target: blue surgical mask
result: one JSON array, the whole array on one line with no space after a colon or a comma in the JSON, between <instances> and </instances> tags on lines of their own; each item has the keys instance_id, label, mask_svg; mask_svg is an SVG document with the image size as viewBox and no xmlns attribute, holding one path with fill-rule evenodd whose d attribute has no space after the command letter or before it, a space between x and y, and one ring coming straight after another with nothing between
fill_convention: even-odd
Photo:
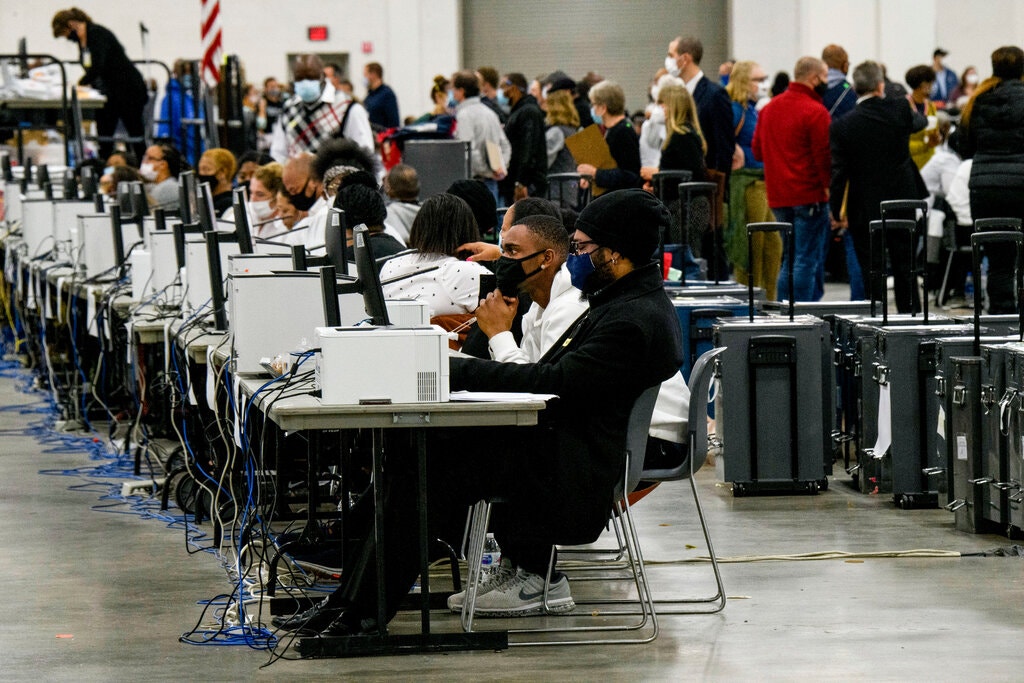
<instances>
[{"instance_id":1,"label":"blue surgical mask","mask_svg":"<svg viewBox=\"0 0 1024 683\"><path fill-rule=\"evenodd\" d=\"M590 110L590 114L592 118L595 123L601 123L602 119L597 113L594 105L591 105Z\"/></svg>"},{"instance_id":2,"label":"blue surgical mask","mask_svg":"<svg viewBox=\"0 0 1024 683\"><path fill-rule=\"evenodd\" d=\"M576 288L583 291L586 282L590 275L594 273L596 269L591 258L591 254L568 254L566 260L566 266L570 274L571 285Z\"/></svg>"},{"instance_id":3,"label":"blue surgical mask","mask_svg":"<svg viewBox=\"0 0 1024 683\"><path fill-rule=\"evenodd\" d=\"M294 88L295 93L305 104L311 104L317 101L321 95L321 85L319 80L307 79L295 81Z\"/></svg>"},{"instance_id":4,"label":"blue surgical mask","mask_svg":"<svg viewBox=\"0 0 1024 683\"><path fill-rule=\"evenodd\" d=\"M497 104L501 107L505 107L509 106L509 101L504 91L498 90L495 100Z\"/></svg>"},{"instance_id":5,"label":"blue surgical mask","mask_svg":"<svg viewBox=\"0 0 1024 683\"><path fill-rule=\"evenodd\" d=\"M114 167L112 166L106 166L103 171L103 175L110 175L114 172Z\"/></svg>"},{"instance_id":6,"label":"blue surgical mask","mask_svg":"<svg viewBox=\"0 0 1024 683\"><path fill-rule=\"evenodd\" d=\"M454 95L453 91L449 90L448 95L447 106L453 110L457 105Z\"/></svg>"}]
</instances>

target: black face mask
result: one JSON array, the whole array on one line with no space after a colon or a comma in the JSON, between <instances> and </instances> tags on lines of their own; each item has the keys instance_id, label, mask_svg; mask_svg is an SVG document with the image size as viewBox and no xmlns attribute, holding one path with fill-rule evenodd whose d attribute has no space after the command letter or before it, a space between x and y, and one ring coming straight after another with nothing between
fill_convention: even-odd
<instances>
[{"instance_id":1,"label":"black face mask","mask_svg":"<svg viewBox=\"0 0 1024 683\"><path fill-rule=\"evenodd\" d=\"M516 296L520 285L526 280L540 272L543 268L539 267L528 273L524 271L521 263L545 252L541 250L519 259L502 256L496 261L495 268L496 285L505 296Z\"/></svg>"},{"instance_id":2,"label":"black face mask","mask_svg":"<svg viewBox=\"0 0 1024 683\"><path fill-rule=\"evenodd\" d=\"M197 179L200 184L205 183L209 183L212 191L216 188L219 183L217 178L215 175L197 174Z\"/></svg>"},{"instance_id":3,"label":"black face mask","mask_svg":"<svg viewBox=\"0 0 1024 683\"><path fill-rule=\"evenodd\" d=\"M80 42L76 31L72 30L69 30L69 33L65 36L68 41L78 45L80 44Z\"/></svg>"},{"instance_id":4,"label":"black face mask","mask_svg":"<svg viewBox=\"0 0 1024 683\"><path fill-rule=\"evenodd\" d=\"M828 85L827 82L819 82L814 88L815 92L820 96L824 97L824 96L828 89Z\"/></svg>"},{"instance_id":5,"label":"black face mask","mask_svg":"<svg viewBox=\"0 0 1024 683\"><path fill-rule=\"evenodd\" d=\"M293 194L287 191L287 189L284 190L293 206L299 211L308 211L316 202L316 196L309 196L305 194L309 182L308 178L301 190L297 193Z\"/></svg>"},{"instance_id":6,"label":"black face mask","mask_svg":"<svg viewBox=\"0 0 1024 683\"><path fill-rule=\"evenodd\" d=\"M606 259L598 263L594 262L593 255L597 253L596 251L591 254L591 261L596 269L587 276L582 289L583 297L587 298L591 295L596 293L615 281L615 277L608 266L611 262L611 259Z\"/></svg>"}]
</instances>

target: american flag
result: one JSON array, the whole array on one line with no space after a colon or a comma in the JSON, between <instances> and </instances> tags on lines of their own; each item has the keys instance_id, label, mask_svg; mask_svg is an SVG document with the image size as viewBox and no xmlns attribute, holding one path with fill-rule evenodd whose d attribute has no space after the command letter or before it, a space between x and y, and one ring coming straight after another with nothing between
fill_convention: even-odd
<instances>
[{"instance_id":1,"label":"american flag","mask_svg":"<svg viewBox=\"0 0 1024 683\"><path fill-rule=\"evenodd\" d=\"M211 86L219 83L220 79L219 67L222 60L222 36L220 22L220 0L201 0L202 6L201 35L201 45L203 54L201 72L203 79Z\"/></svg>"}]
</instances>

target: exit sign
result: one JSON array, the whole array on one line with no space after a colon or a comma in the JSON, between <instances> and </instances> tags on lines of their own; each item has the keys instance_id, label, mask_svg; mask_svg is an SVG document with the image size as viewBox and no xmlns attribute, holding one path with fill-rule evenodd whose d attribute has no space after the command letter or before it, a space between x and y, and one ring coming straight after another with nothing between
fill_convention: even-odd
<instances>
[{"instance_id":1,"label":"exit sign","mask_svg":"<svg viewBox=\"0 0 1024 683\"><path fill-rule=\"evenodd\" d=\"M328 27L324 25L312 26L308 27L308 40L315 42L320 42L328 40Z\"/></svg>"}]
</instances>

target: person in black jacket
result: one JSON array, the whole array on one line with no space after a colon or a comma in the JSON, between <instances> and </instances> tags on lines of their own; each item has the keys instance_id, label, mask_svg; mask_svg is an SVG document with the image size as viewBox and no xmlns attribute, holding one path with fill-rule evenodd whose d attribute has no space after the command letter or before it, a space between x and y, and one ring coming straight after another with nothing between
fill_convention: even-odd
<instances>
[{"instance_id":1,"label":"person in black jacket","mask_svg":"<svg viewBox=\"0 0 1024 683\"><path fill-rule=\"evenodd\" d=\"M544 114L535 97L527 93L528 84L522 73L510 73L505 75L500 84L501 89L511 106L510 114L505 124L505 133L511 145L511 157L506 178L501 181L500 185L505 204L509 205L525 197L543 195L547 188L547 164Z\"/></svg>"},{"instance_id":2,"label":"person in black jacket","mask_svg":"<svg viewBox=\"0 0 1024 683\"><path fill-rule=\"evenodd\" d=\"M964 108L961 118L960 152L963 159L973 159L970 180L970 204L972 218L1014 217L1024 219L1024 81L1024 51L1015 46L999 47L992 55L993 76L982 83ZM1013 248L1001 246L986 250L989 261L987 289L990 314L1016 312L1013 287L1014 253Z\"/></svg>"},{"instance_id":3,"label":"person in black jacket","mask_svg":"<svg viewBox=\"0 0 1024 683\"><path fill-rule=\"evenodd\" d=\"M729 190L728 180L731 173L732 161L735 145L735 136L731 100L723 87L707 78L700 67L703 54L702 41L692 36L678 36L669 43L664 66L671 75L681 78L692 95L697 107L699 122L706 144L705 158L706 168L724 175L724 200ZM714 231L707 231L701 236L700 254L708 260L709 272L719 276L728 272L727 259L721 246L715 251ZM721 226L712 226L717 230Z\"/></svg>"},{"instance_id":4,"label":"person in black jacket","mask_svg":"<svg viewBox=\"0 0 1024 683\"><path fill-rule=\"evenodd\" d=\"M669 217L663 203L640 189L609 192L590 203L579 216L567 264L573 283L590 299L589 313L538 363L517 364L475 359L451 358L450 389L540 392L558 395L541 414L538 426L431 431L428 502L431 523L436 526L446 518L465 520L466 503L500 494L504 513L491 519L503 551L502 563L519 569L479 596L480 601L498 605L504 615L538 612L552 543L590 543L600 535L612 510L614 486L623 471L628 417L640 393L677 373L682 360L681 333L675 313L662 285L660 267L652 258ZM368 528L359 547L347 553L342 586L318 606L289 618L274 618L278 628L343 636L368 629L376 612L373 537ZM417 540L415 474L404 453L399 466L388 468L388 501L385 520L386 616L391 619L419 572L419 564L409 555ZM565 575L552 578L552 593L565 596L559 606L572 609Z\"/></svg>"},{"instance_id":5,"label":"person in black jacket","mask_svg":"<svg viewBox=\"0 0 1024 683\"><path fill-rule=\"evenodd\" d=\"M605 190L636 188L641 186L640 167L639 138L629 119L625 115L625 97L621 86L611 81L605 80L593 86L589 92L592 119L604 129L604 136L611 155L617 165L614 169L598 169L591 164L584 163L577 166L577 174L593 177L596 186Z\"/></svg>"},{"instance_id":6,"label":"person in black jacket","mask_svg":"<svg viewBox=\"0 0 1024 683\"><path fill-rule=\"evenodd\" d=\"M107 102L96 114L97 131L100 138L99 157L106 159L113 150L113 136L119 120L123 123L128 134L133 140L130 144L138 160L144 156L146 148L143 113L148 95L142 75L126 56L124 49L113 33L104 27L93 23L89 15L76 7L57 12L51 21L54 38L63 37L79 46L81 63L85 72L79 83L92 86L107 98Z\"/></svg>"},{"instance_id":7,"label":"person in black jacket","mask_svg":"<svg viewBox=\"0 0 1024 683\"><path fill-rule=\"evenodd\" d=\"M832 165L830 203L833 229L849 228L866 289L878 298L882 295L879 282L867 282L870 266L869 222L880 219L880 201L924 198L929 194L909 153L909 135L926 127L926 119L910 107L904 99L891 100L884 97L885 84L881 68L876 62L868 61L857 66L853 73L853 86L859 101L853 111L833 121L830 127L830 142ZM893 265L895 302L900 313L919 309L920 300L915 281L910 272L911 250L906 233L892 233L886 240L888 252ZM841 216L845 196L847 219Z\"/></svg>"}]
</instances>

